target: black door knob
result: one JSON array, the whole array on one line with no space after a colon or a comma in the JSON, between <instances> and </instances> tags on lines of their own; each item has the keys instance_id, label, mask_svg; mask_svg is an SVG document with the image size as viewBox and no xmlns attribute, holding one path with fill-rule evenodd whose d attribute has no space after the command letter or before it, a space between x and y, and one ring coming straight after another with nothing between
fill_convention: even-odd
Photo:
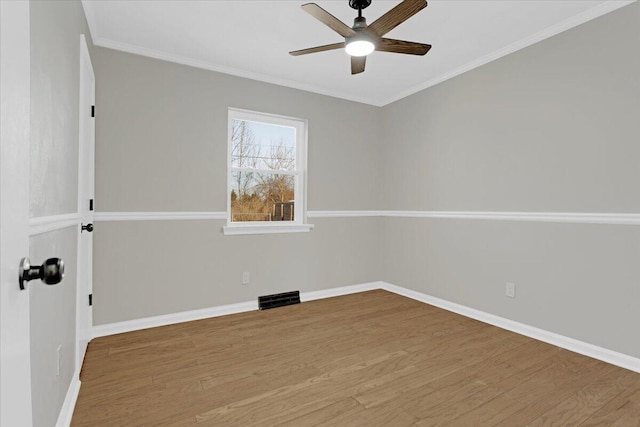
<instances>
[{"instance_id":1,"label":"black door knob","mask_svg":"<svg viewBox=\"0 0 640 427\"><path fill-rule=\"evenodd\" d=\"M58 258L49 258L40 266L31 266L30 262L28 258L22 258L19 268L19 283L21 291L25 289L25 282L36 279L41 279L45 284L54 285L60 282L64 276L64 263L62 259Z\"/></svg>"},{"instance_id":2,"label":"black door knob","mask_svg":"<svg viewBox=\"0 0 640 427\"><path fill-rule=\"evenodd\" d=\"M88 232L92 232L93 230L93 224L91 223L87 223L89 224L81 224L81 232L86 230Z\"/></svg>"}]
</instances>

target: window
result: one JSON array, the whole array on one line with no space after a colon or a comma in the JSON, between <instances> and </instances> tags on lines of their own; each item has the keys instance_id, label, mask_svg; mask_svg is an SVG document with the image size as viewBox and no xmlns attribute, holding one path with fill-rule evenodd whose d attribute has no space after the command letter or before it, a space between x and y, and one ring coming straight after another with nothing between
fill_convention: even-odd
<instances>
[{"instance_id":1,"label":"window","mask_svg":"<svg viewBox=\"0 0 640 427\"><path fill-rule=\"evenodd\" d=\"M306 224L305 197L306 151L307 133L305 120L279 116L230 108L228 128L228 176L227 207L228 217L227 226L223 229L225 234L252 234L308 231L314 226Z\"/></svg>"}]
</instances>

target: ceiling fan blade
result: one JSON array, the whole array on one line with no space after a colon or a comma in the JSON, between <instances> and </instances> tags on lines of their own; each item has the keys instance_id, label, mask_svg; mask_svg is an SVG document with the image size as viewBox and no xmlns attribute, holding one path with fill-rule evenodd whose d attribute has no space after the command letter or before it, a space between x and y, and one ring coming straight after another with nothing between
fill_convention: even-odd
<instances>
[{"instance_id":1,"label":"ceiling fan blade","mask_svg":"<svg viewBox=\"0 0 640 427\"><path fill-rule=\"evenodd\" d=\"M365 68L366 58L368 57L364 56L358 57L352 56L351 59L351 74L353 75L358 74L364 72Z\"/></svg>"},{"instance_id":2,"label":"ceiling fan blade","mask_svg":"<svg viewBox=\"0 0 640 427\"><path fill-rule=\"evenodd\" d=\"M383 36L397 26L405 21L427 6L427 0L405 0L386 13L367 27L368 31L373 33L379 37Z\"/></svg>"},{"instance_id":3,"label":"ceiling fan blade","mask_svg":"<svg viewBox=\"0 0 640 427\"><path fill-rule=\"evenodd\" d=\"M310 48L299 50L289 52L290 55L295 56L303 55L313 53L344 48L345 46L345 42L340 42L342 43L337 43Z\"/></svg>"},{"instance_id":4,"label":"ceiling fan blade","mask_svg":"<svg viewBox=\"0 0 640 427\"><path fill-rule=\"evenodd\" d=\"M431 45L427 44L385 38L381 38L377 43L376 48L377 51L398 53L416 55L424 55L431 49Z\"/></svg>"},{"instance_id":5,"label":"ceiling fan blade","mask_svg":"<svg viewBox=\"0 0 640 427\"><path fill-rule=\"evenodd\" d=\"M311 15L332 29L345 38L355 35L355 31L351 28L335 17L321 7L314 3L309 3L302 5L303 10L304 10Z\"/></svg>"}]
</instances>

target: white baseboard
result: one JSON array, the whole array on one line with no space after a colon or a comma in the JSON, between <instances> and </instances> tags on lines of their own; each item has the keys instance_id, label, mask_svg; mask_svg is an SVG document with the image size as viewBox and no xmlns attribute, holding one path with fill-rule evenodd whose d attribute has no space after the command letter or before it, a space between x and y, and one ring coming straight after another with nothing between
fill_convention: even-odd
<instances>
[{"instance_id":1,"label":"white baseboard","mask_svg":"<svg viewBox=\"0 0 640 427\"><path fill-rule=\"evenodd\" d=\"M256 310L258 309L258 305L257 301L244 302L214 307L183 312L126 321L94 326L93 333L94 338L161 326L163 326L190 321L239 313Z\"/></svg>"},{"instance_id":2,"label":"white baseboard","mask_svg":"<svg viewBox=\"0 0 640 427\"><path fill-rule=\"evenodd\" d=\"M81 370L90 340L90 336L89 338L84 338L80 337L78 340L78 353L77 357L78 357L76 370L80 371Z\"/></svg>"},{"instance_id":3,"label":"white baseboard","mask_svg":"<svg viewBox=\"0 0 640 427\"><path fill-rule=\"evenodd\" d=\"M303 302L378 289L382 289L471 318L575 352L640 373L640 359L621 353L571 338L475 309L385 282L381 281L300 293ZM177 323L250 311L258 309L257 301L245 302L203 309L146 318L97 326L93 328L93 337L99 337Z\"/></svg>"},{"instance_id":4,"label":"white baseboard","mask_svg":"<svg viewBox=\"0 0 640 427\"><path fill-rule=\"evenodd\" d=\"M81 383L79 379L79 370L74 372L74 373L57 420L56 427L69 427L71 423L72 418L77 399L79 394Z\"/></svg>"},{"instance_id":5,"label":"white baseboard","mask_svg":"<svg viewBox=\"0 0 640 427\"><path fill-rule=\"evenodd\" d=\"M380 288L419 301L471 318L541 341L630 370L640 373L640 359L621 353L581 341L518 322L468 307L395 285L380 281Z\"/></svg>"},{"instance_id":6,"label":"white baseboard","mask_svg":"<svg viewBox=\"0 0 640 427\"><path fill-rule=\"evenodd\" d=\"M94 326L92 335L94 338L173 324L251 311L258 310L258 304L256 300L195 310L126 321ZM301 293L301 301L309 301L367 291L380 288L380 282L373 282L368 283Z\"/></svg>"},{"instance_id":7,"label":"white baseboard","mask_svg":"<svg viewBox=\"0 0 640 427\"><path fill-rule=\"evenodd\" d=\"M346 286L315 291L303 292L301 294L301 301L304 302L327 298L363 292L381 288L381 282L370 282L362 284Z\"/></svg>"},{"instance_id":8,"label":"white baseboard","mask_svg":"<svg viewBox=\"0 0 640 427\"><path fill-rule=\"evenodd\" d=\"M468 307L382 281L361 284L301 293L301 301L305 302L378 289L382 289L403 296L471 318L581 354L640 373L640 359L591 344ZM97 326L93 328L93 338L184 322L256 310L258 306L256 301L245 302L140 319ZM55 427L69 427L80 389L79 369L74 374Z\"/></svg>"}]
</instances>

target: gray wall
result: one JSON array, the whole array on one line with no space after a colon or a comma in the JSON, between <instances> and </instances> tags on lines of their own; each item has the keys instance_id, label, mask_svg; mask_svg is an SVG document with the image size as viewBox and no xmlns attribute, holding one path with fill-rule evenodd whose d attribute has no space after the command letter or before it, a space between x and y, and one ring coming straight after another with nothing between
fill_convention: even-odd
<instances>
[{"instance_id":1,"label":"gray wall","mask_svg":"<svg viewBox=\"0 0 640 427\"><path fill-rule=\"evenodd\" d=\"M85 34L90 45L90 36L80 1L30 1L31 48L31 121L30 208L31 218L72 213L77 211L79 59L80 34ZM34 426L51 426L55 424L73 375L75 364L75 340L77 228L71 227L34 236L30 240L30 257L33 263L39 264L49 257L62 257L66 264L65 279L58 285L49 288L38 281L29 285L30 298L31 352L33 419ZM60 375L57 375L57 346L61 345Z\"/></svg>"},{"instance_id":2,"label":"gray wall","mask_svg":"<svg viewBox=\"0 0 640 427\"><path fill-rule=\"evenodd\" d=\"M93 57L97 83L96 156L96 207L99 212L226 211L227 124L228 106L308 119L308 209L313 210L349 210L374 209L380 204L380 109L352 102L96 47ZM310 219L317 227L309 233L248 236L222 236L220 230L226 221L99 222L94 233L94 321L96 325L256 299L260 295L296 289L306 291L367 282L379 279L379 219ZM251 272L251 285L241 286L242 271Z\"/></svg>"},{"instance_id":3,"label":"gray wall","mask_svg":"<svg viewBox=\"0 0 640 427\"><path fill-rule=\"evenodd\" d=\"M31 135L30 212L33 217L77 212L78 150L79 48L79 35L84 34L90 39L84 16L84 12L79 1L30 1L31 19L31 79L32 83L31 106L31 118L32 126Z\"/></svg>"},{"instance_id":4,"label":"gray wall","mask_svg":"<svg viewBox=\"0 0 640 427\"><path fill-rule=\"evenodd\" d=\"M638 144L640 96L640 5L634 4L385 107L373 107L99 48L94 51L98 94L96 193L98 211L225 211L226 121L229 106L309 119L309 210L427 210L639 213L640 148ZM640 341L629 339L640 317L632 302L638 300L640 233L635 226L562 224L494 221L391 218L312 219L317 228L306 235L221 236L222 221L102 222L95 229L94 322L101 324L249 300L259 295L291 289L312 290L382 279L386 281L618 351L640 357ZM508 280L517 284L517 299L506 299L503 288ZM194 263L210 271L190 280L187 275ZM252 271L252 285L240 286L241 271ZM287 262L292 271L274 268ZM147 273L140 271L139 265L151 266Z\"/></svg>"},{"instance_id":5,"label":"gray wall","mask_svg":"<svg viewBox=\"0 0 640 427\"><path fill-rule=\"evenodd\" d=\"M387 153L385 165L383 209L462 211L511 211L640 213L640 148L640 54L640 4L636 3L450 80L384 108L385 139L396 143ZM390 218L384 220L385 280L409 288L618 351L640 358L640 340L633 339L640 317L636 302L640 301L640 229L636 226L560 224L450 219L412 219ZM505 298L505 282L516 282L517 299Z\"/></svg>"},{"instance_id":6,"label":"gray wall","mask_svg":"<svg viewBox=\"0 0 640 427\"><path fill-rule=\"evenodd\" d=\"M378 168L380 154L379 125L381 111L375 107L315 94L97 47L93 56L97 82L96 155L96 204L98 211L226 211L227 111L231 107L309 119L308 160L308 206L309 210L374 209L379 205L380 184Z\"/></svg>"},{"instance_id":7,"label":"gray wall","mask_svg":"<svg viewBox=\"0 0 640 427\"><path fill-rule=\"evenodd\" d=\"M255 300L259 296L291 290L309 291L379 280L381 272L371 261L379 258L379 218L352 218L348 219L314 219L315 228L309 233L278 234L251 236L224 236L219 231L226 221L154 221L100 222L96 228L94 259L94 324L100 324ZM242 271L251 271L251 285L241 285Z\"/></svg>"},{"instance_id":8,"label":"gray wall","mask_svg":"<svg viewBox=\"0 0 640 427\"><path fill-rule=\"evenodd\" d=\"M33 421L33 426L54 426L57 419L75 370L75 347L76 313L77 231L73 226L63 229L30 237L30 259L38 264L51 257L61 257L65 262L65 277L58 285L48 286L39 281L31 281L28 286L30 294L30 324ZM57 349L60 345L60 370L58 375L57 366Z\"/></svg>"},{"instance_id":9,"label":"gray wall","mask_svg":"<svg viewBox=\"0 0 640 427\"><path fill-rule=\"evenodd\" d=\"M383 115L385 138L389 145L384 165L384 209L427 210L582 212L639 212L638 182L640 177L640 120L640 57L639 4L633 4L495 61L385 107Z\"/></svg>"}]
</instances>

